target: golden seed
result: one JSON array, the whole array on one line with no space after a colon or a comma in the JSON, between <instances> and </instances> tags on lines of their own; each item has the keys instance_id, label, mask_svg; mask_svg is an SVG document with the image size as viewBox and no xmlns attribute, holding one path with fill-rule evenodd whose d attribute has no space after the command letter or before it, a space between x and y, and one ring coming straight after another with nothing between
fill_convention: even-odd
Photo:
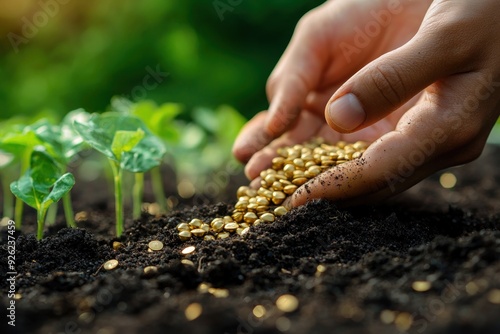
<instances>
[{"instance_id":1,"label":"golden seed","mask_svg":"<svg viewBox=\"0 0 500 334\"><path fill-rule=\"evenodd\" d=\"M164 246L162 242L158 240L153 240L148 243L149 248L154 251L158 251L162 249L163 249Z\"/></svg>"},{"instance_id":2,"label":"golden seed","mask_svg":"<svg viewBox=\"0 0 500 334\"><path fill-rule=\"evenodd\" d=\"M431 283L428 281L414 281L412 284L413 291L414 290L418 292L423 292L428 291L431 287Z\"/></svg>"},{"instance_id":3,"label":"golden seed","mask_svg":"<svg viewBox=\"0 0 500 334\"><path fill-rule=\"evenodd\" d=\"M197 289L198 292L201 293L207 293L209 288L211 287L211 284L207 283L200 283Z\"/></svg>"},{"instance_id":4,"label":"golden seed","mask_svg":"<svg viewBox=\"0 0 500 334\"><path fill-rule=\"evenodd\" d=\"M284 206L280 206L276 208L275 207L274 212L275 216L281 216L285 215L288 211Z\"/></svg>"},{"instance_id":5,"label":"golden seed","mask_svg":"<svg viewBox=\"0 0 500 334\"><path fill-rule=\"evenodd\" d=\"M210 225L213 229L216 224L217 226L222 223L223 225L225 222L225 220L221 218L216 218L212 220Z\"/></svg>"},{"instance_id":6,"label":"golden seed","mask_svg":"<svg viewBox=\"0 0 500 334\"><path fill-rule=\"evenodd\" d=\"M194 220L193 218L189 224L190 227L193 228L200 228L202 226L203 222L199 219L195 218Z\"/></svg>"},{"instance_id":7,"label":"golden seed","mask_svg":"<svg viewBox=\"0 0 500 334\"><path fill-rule=\"evenodd\" d=\"M304 153L301 155L301 159L305 162L305 166L307 167L307 163L311 162L314 159L312 154L310 152L308 153Z\"/></svg>"},{"instance_id":8,"label":"golden seed","mask_svg":"<svg viewBox=\"0 0 500 334\"><path fill-rule=\"evenodd\" d=\"M247 190L251 189L247 186L240 186L237 190L237 197L245 196L247 191Z\"/></svg>"},{"instance_id":9,"label":"golden seed","mask_svg":"<svg viewBox=\"0 0 500 334\"><path fill-rule=\"evenodd\" d=\"M184 255L187 255L193 253L195 250L196 249L195 246L189 246L185 248L180 252Z\"/></svg>"},{"instance_id":10,"label":"golden seed","mask_svg":"<svg viewBox=\"0 0 500 334\"><path fill-rule=\"evenodd\" d=\"M304 171L300 170L295 170L293 173L293 178L297 178L304 177Z\"/></svg>"},{"instance_id":11,"label":"golden seed","mask_svg":"<svg viewBox=\"0 0 500 334\"><path fill-rule=\"evenodd\" d=\"M293 184L299 186L303 185L304 184L308 181L308 179L304 177L299 177L301 178L297 178L292 181Z\"/></svg>"},{"instance_id":12,"label":"golden seed","mask_svg":"<svg viewBox=\"0 0 500 334\"><path fill-rule=\"evenodd\" d=\"M206 233L206 231L200 228L196 229L191 230L192 235L196 236L197 237L203 237Z\"/></svg>"},{"instance_id":13,"label":"golden seed","mask_svg":"<svg viewBox=\"0 0 500 334\"><path fill-rule=\"evenodd\" d=\"M194 263L190 260L186 259L182 259L181 262L181 263L185 265L194 266Z\"/></svg>"},{"instance_id":14,"label":"golden seed","mask_svg":"<svg viewBox=\"0 0 500 334\"><path fill-rule=\"evenodd\" d=\"M203 309L201 304L197 303L193 303L189 305L188 305L185 310L184 313L187 320L190 321L197 319L202 313Z\"/></svg>"},{"instance_id":15,"label":"golden seed","mask_svg":"<svg viewBox=\"0 0 500 334\"><path fill-rule=\"evenodd\" d=\"M272 165L274 169L281 169L283 167L284 163L284 158L282 157L276 157L272 159Z\"/></svg>"},{"instance_id":16,"label":"golden seed","mask_svg":"<svg viewBox=\"0 0 500 334\"><path fill-rule=\"evenodd\" d=\"M251 189L247 190L247 196L251 197L255 197L257 195L257 191L254 189Z\"/></svg>"},{"instance_id":17,"label":"golden seed","mask_svg":"<svg viewBox=\"0 0 500 334\"><path fill-rule=\"evenodd\" d=\"M271 184L275 182L276 180L275 176L271 174L268 175L264 178L266 179L264 179L266 183L270 185Z\"/></svg>"},{"instance_id":18,"label":"golden seed","mask_svg":"<svg viewBox=\"0 0 500 334\"><path fill-rule=\"evenodd\" d=\"M286 173L293 173L295 170L295 166L292 164L288 164L284 166L283 171Z\"/></svg>"},{"instance_id":19,"label":"golden seed","mask_svg":"<svg viewBox=\"0 0 500 334\"><path fill-rule=\"evenodd\" d=\"M266 222L274 222L275 218L275 216L273 214L269 213L266 213L262 214L259 218L261 221Z\"/></svg>"},{"instance_id":20,"label":"golden seed","mask_svg":"<svg viewBox=\"0 0 500 334\"><path fill-rule=\"evenodd\" d=\"M215 232L219 232L223 229L225 224L227 224L222 220L220 221L218 221L212 224L212 228Z\"/></svg>"},{"instance_id":21,"label":"golden seed","mask_svg":"<svg viewBox=\"0 0 500 334\"><path fill-rule=\"evenodd\" d=\"M124 247L124 246L121 242L115 241L113 243L113 249L116 251Z\"/></svg>"},{"instance_id":22,"label":"golden seed","mask_svg":"<svg viewBox=\"0 0 500 334\"><path fill-rule=\"evenodd\" d=\"M268 206L270 204L268 199L267 198L262 196L258 196L256 199L256 203L260 206Z\"/></svg>"},{"instance_id":23,"label":"golden seed","mask_svg":"<svg viewBox=\"0 0 500 334\"><path fill-rule=\"evenodd\" d=\"M244 214L244 221L248 223L252 223L258 218L256 214L252 212L248 212Z\"/></svg>"},{"instance_id":24,"label":"golden seed","mask_svg":"<svg viewBox=\"0 0 500 334\"><path fill-rule=\"evenodd\" d=\"M248 205L248 202L244 202L240 201L235 204L235 209L246 209Z\"/></svg>"},{"instance_id":25,"label":"golden seed","mask_svg":"<svg viewBox=\"0 0 500 334\"><path fill-rule=\"evenodd\" d=\"M325 272L327 268L324 265L320 264L319 264L316 269L316 272L320 274Z\"/></svg>"},{"instance_id":26,"label":"golden seed","mask_svg":"<svg viewBox=\"0 0 500 334\"><path fill-rule=\"evenodd\" d=\"M241 235L242 231L243 233L244 228L238 227L236 230L236 234Z\"/></svg>"},{"instance_id":27,"label":"golden seed","mask_svg":"<svg viewBox=\"0 0 500 334\"><path fill-rule=\"evenodd\" d=\"M191 235L192 236L190 231L182 231L178 234L179 236L179 237L182 241L186 241L191 239Z\"/></svg>"},{"instance_id":28,"label":"golden seed","mask_svg":"<svg viewBox=\"0 0 500 334\"><path fill-rule=\"evenodd\" d=\"M352 146L354 149L359 150L363 150L367 148L368 146L368 144L366 142L362 141L359 141L355 142Z\"/></svg>"},{"instance_id":29,"label":"golden seed","mask_svg":"<svg viewBox=\"0 0 500 334\"><path fill-rule=\"evenodd\" d=\"M269 207L267 206L259 206L255 209L257 210L255 211L259 213L268 211Z\"/></svg>"},{"instance_id":30,"label":"golden seed","mask_svg":"<svg viewBox=\"0 0 500 334\"><path fill-rule=\"evenodd\" d=\"M204 238L204 240L210 240L208 241L215 240L215 237L212 235L205 235Z\"/></svg>"},{"instance_id":31,"label":"golden seed","mask_svg":"<svg viewBox=\"0 0 500 334\"><path fill-rule=\"evenodd\" d=\"M233 222L233 220L231 216L224 216L223 219L225 223L232 222Z\"/></svg>"},{"instance_id":32,"label":"golden seed","mask_svg":"<svg viewBox=\"0 0 500 334\"><path fill-rule=\"evenodd\" d=\"M213 288L208 288L208 292L214 296L214 297L219 298L226 298L229 296L229 292L227 289Z\"/></svg>"},{"instance_id":33,"label":"golden seed","mask_svg":"<svg viewBox=\"0 0 500 334\"><path fill-rule=\"evenodd\" d=\"M240 226L238 226L238 223L232 222L233 223L229 223L225 224L224 229L225 230L229 232L233 232L237 230L236 229Z\"/></svg>"},{"instance_id":34,"label":"golden seed","mask_svg":"<svg viewBox=\"0 0 500 334\"><path fill-rule=\"evenodd\" d=\"M253 315L257 318L261 318L265 316L266 312L267 312L264 306L262 305L256 305L253 309L252 311Z\"/></svg>"},{"instance_id":35,"label":"golden seed","mask_svg":"<svg viewBox=\"0 0 500 334\"><path fill-rule=\"evenodd\" d=\"M276 305L279 310L283 312L287 312L287 313L295 311L298 307L299 303L298 299L294 296L289 294L284 294L279 297L276 301Z\"/></svg>"},{"instance_id":36,"label":"golden seed","mask_svg":"<svg viewBox=\"0 0 500 334\"><path fill-rule=\"evenodd\" d=\"M254 211L260 206L256 203L252 203L248 205L247 210L250 211Z\"/></svg>"},{"instance_id":37,"label":"golden seed","mask_svg":"<svg viewBox=\"0 0 500 334\"><path fill-rule=\"evenodd\" d=\"M177 229L179 232L182 231L189 231L190 229L189 225L185 222L181 223L177 225Z\"/></svg>"},{"instance_id":38,"label":"golden seed","mask_svg":"<svg viewBox=\"0 0 500 334\"><path fill-rule=\"evenodd\" d=\"M151 276L157 273L158 272L158 268L155 266L148 266L143 269L143 271L144 275L149 276Z\"/></svg>"},{"instance_id":39,"label":"golden seed","mask_svg":"<svg viewBox=\"0 0 500 334\"><path fill-rule=\"evenodd\" d=\"M311 166L313 167L309 167L308 171L312 174L314 174L316 176L321 173L321 168L318 166Z\"/></svg>"},{"instance_id":40,"label":"golden seed","mask_svg":"<svg viewBox=\"0 0 500 334\"><path fill-rule=\"evenodd\" d=\"M84 211L79 211L81 212L76 213L74 217L75 221L79 222L86 221L88 220L89 216L88 212Z\"/></svg>"},{"instance_id":41,"label":"golden seed","mask_svg":"<svg viewBox=\"0 0 500 334\"><path fill-rule=\"evenodd\" d=\"M356 153L355 151L352 155L352 159L356 159L361 157L362 155L362 153L358 151Z\"/></svg>"},{"instance_id":42,"label":"golden seed","mask_svg":"<svg viewBox=\"0 0 500 334\"><path fill-rule=\"evenodd\" d=\"M263 222L259 219L256 219L253 223L252 225L255 226L257 226Z\"/></svg>"},{"instance_id":43,"label":"golden seed","mask_svg":"<svg viewBox=\"0 0 500 334\"><path fill-rule=\"evenodd\" d=\"M241 212L237 212L233 213L232 217L235 222L241 222L243 219L244 214Z\"/></svg>"},{"instance_id":44,"label":"golden seed","mask_svg":"<svg viewBox=\"0 0 500 334\"><path fill-rule=\"evenodd\" d=\"M348 160L337 160L336 163L336 165L338 165L348 162Z\"/></svg>"},{"instance_id":45,"label":"golden seed","mask_svg":"<svg viewBox=\"0 0 500 334\"><path fill-rule=\"evenodd\" d=\"M247 227L243 229L241 233L242 236L246 234L247 234L250 229L251 228Z\"/></svg>"},{"instance_id":46,"label":"golden seed","mask_svg":"<svg viewBox=\"0 0 500 334\"><path fill-rule=\"evenodd\" d=\"M115 269L118 265L119 263L116 259L112 259L105 262L103 266L105 270L111 270Z\"/></svg>"},{"instance_id":47,"label":"golden seed","mask_svg":"<svg viewBox=\"0 0 500 334\"><path fill-rule=\"evenodd\" d=\"M287 195L291 195L295 192L298 187L295 185L288 185L283 188L283 192Z\"/></svg>"},{"instance_id":48,"label":"golden seed","mask_svg":"<svg viewBox=\"0 0 500 334\"><path fill-rule=\"evenodd\" d=\"M292 185L292 183L288 180L281 180L280 183L284 186L282 187L286 187L288 185Z\"/></svg>"},{"instance_id":49,"label":"golden seed","mask_svg":"<svg viewBox=\"0 0 500 334\"><path fill-rule=\"evenodd\" d=\"M283 188L283 184L281 182L277 181L276 181L272 184L271 188L272 186L273 190L282 190Z\"/></svg>"},{"instance_id":50,"label":"golden seed","mask_svg":"<svg viewBox=\"0 0 500 334\"><path fill-rule=\"evenodd\" d=\"M241 228L245 228L251 226L246 223L240 223L239 226Z\"/></svg>"},{"instance_id":51,"label":"golden seed","mask_svg":"<svg viewBox=\"0 0 500 334\"><path fill-rule=\"evenodd\" d=\"M210 230L210 226L208 224L204 223L201 227L201 229L205 231L207 234Z\"/></svg>"},{"instance_id":52,"label":"golden seed","mask_svg":"<svg viewBox=\"0 0 500 334\"><path fill-rule=\"evenodd\" d=\"M220 239L224 239L230 236L230 233L228 232L220 232L222 233L218 233L217 238Z\"/></svg>"},{"instance_id":53,"label":"golden seed","mask_svg":"<svg viewBox=\"0 0 500 334\"><path fill-rule=\"evenodd\" d=\"M303 160L299 158L297 158L293 160L293 164L297 167L301 168L305 166L305 164Z\"/></svg>"}]
</instances>

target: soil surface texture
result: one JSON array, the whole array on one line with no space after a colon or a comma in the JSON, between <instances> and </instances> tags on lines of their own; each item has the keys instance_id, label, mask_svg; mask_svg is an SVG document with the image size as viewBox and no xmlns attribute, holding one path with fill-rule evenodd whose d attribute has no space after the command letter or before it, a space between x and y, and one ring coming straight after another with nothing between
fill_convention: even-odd
<instances>
[{"instance_id":1,"label":"soil surface texture","mask_svg":"<svg viewBox=\"0 0 500 334\"><path fill-rule=\"evenodd\" d=\"M195 218L210 220L230 213L234 202L188 207L157 218L144 212L140 220L128 222L124 235L119 240L113 237L114 228L112 207L94 202L87 208L88 216L76 229L65 228L62 215L39 243L31 232L16 235L16 270L15 327L10 326L5 313L11 299L7 298L9 283L5 278L0 281L2 318L0 333L190 333L500 333L500 168L500 147L488 146L478 160L467 165L446 170L457 177L457 184L451 189L444 188L439 180L443 172L433 175L405 193L381 205L342 209L324 200L313 202L293 210L273 223L252 227L244 237L233 235L227 239L212 241L195 240L180 242L175 228L178 223ZM160 240L165 247L157 251L148 251L148 242ZM0 269L1 277L8 277L7 256L3 254ZM111 259L118 260L118 267L107 271L102 264ZM7 254L6 231L2 229L1 253ZM184 255L181 251L188 246L196 247L192 253ZM117 240L123 245L116 250L112 246ZM34 223L27 220L23 225L34 228ZM78 207L86 208L82 196Z\"/></svg>"}]
</instances>

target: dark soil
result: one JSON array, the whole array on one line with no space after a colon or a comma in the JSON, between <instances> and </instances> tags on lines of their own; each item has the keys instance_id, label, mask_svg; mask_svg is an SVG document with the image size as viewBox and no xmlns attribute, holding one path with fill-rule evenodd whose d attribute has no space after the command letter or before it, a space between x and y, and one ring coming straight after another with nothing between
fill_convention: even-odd
<instances>
[{"instance_id":1,"label":"dark soil","mask_svg":"<svg viewBox=\"0 0 500 334\"><path fill-rule=\"evenodd\" d=\"M112 213L93 208L89 220L81 223L78 229L64 229L62 223L51 228L45 239L38 243L32 234L18 235L16 247L16 285L21 298L16 301L16 328L8 327L5 315L0 326L0 332L35 333L298 333L500 333L500 162L500 148L488 147L480 159L468 165L450 170L459 180L452 190L441 188L438 173L404 194L380 206L341 209L326 201L317 201L293 210L273 224L254 226L244 238L235 236L224 240L180 242L174 228L179 222L195 217L210 219L230 212L231 206L223 203L187 208L158 219L145 214L140 220L129 224L121 240L125 247L113 251ZM275 303L281 294L292 294L299 299L299 307L291 313L280 312ZM229 292L228 296L220 298L197 289L202 282ZM186 320L185 309L191 303L201 303L203 313L194 320ZM148 241L159 239L166 245L160 252L148 252ZM0 284L2 288L1 309L7 310L7 283L4 278ZM118 259L119 267L112 271L105 271L101 264L110 259ZM429 281L430 289L423 292L414 290L414 281ZM258 319L252 311L256 305L263 305L267 312ZM179 252L188 245L197 246L194 253L184 256ZM159 267L157 273L146 275L142 269L152 265ZM2 234L2 253L6 254L5 230ZM5 259L0 268L3 278L7 271ZM190 259L195 266L181 263L182 259ZM326 270L318 271L320 263Z\"/></svg>"}]
</instances>

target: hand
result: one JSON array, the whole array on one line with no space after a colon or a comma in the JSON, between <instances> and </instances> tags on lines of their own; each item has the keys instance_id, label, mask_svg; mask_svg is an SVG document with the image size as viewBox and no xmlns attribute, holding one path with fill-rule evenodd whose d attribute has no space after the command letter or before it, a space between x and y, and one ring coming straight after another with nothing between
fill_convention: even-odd
<instances>
[{"instance_id":1,"label":"hand","mask_svg":"<svg viewBox=\"0 0 500 334\"><path fill-rule=\"evenodd\" d=\"M307 15L299 24L290 44L268 81L269 111L258 115L248 123L235 143L234 152L241 161L248 161L246 172L250 178L256 177L259 171L269 165L276 147L301 142L312 136L322 136L331 141L375 140L360 160L337 166L304 185L305 191L297 191L289 201L292 206L300 205L313 198L326 198L356 203L381 199L406 189L437 170L473 160L481 153L488 135L499 114L500 86L500 38L497 33L500 26L495 14L500 8L500 4L497 0L465 1L400 1L400 8L388 7L398 1L329 1ZM360 44L359 31L372 32L367 43ZM374 13L385 13L377 32ZM322 115L326 103L325 122Z\"/></svg>"}]
</instances>

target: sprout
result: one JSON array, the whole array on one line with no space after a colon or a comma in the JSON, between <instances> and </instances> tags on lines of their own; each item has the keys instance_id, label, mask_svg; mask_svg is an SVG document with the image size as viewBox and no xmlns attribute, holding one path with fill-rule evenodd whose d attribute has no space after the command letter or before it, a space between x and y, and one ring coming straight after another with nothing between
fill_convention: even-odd
<instances>
[{"instance_id":1,"label":"sprout","mask_svg":"<svg viewBox=\"0 0 500 334\"><path fill-rule=\"evenodd\" d=\"M150 131L146 126L139 118L114 112L108 112L103 114L93 114L86 123L74 122L75 129L81 136L87 144L103 154L109 159L113 173L115 189L116 233L119 238L123 231L123 196L122 192L123 170L127 170L136 173L143 173L160 164L165 152L164 144L155 136Z\"/></svg>"},{"instance_id":2,"label":"sprout","mask_svg":"<svg viewBox=\"0 0 500 334\"><path fill-rule=\"evenodd\" d=\"M47 211L51 204L56 202L73 187L75 181L73 175L69 173L62 174L57 164L51 156L44 151L38 150L34 150L31 155L30 160L30 167L18 180L11 183L10 187L12 192L16 197L37 210L37 239L40 240L43 236L44 224Z\"/></svg>"}]
</instances>

